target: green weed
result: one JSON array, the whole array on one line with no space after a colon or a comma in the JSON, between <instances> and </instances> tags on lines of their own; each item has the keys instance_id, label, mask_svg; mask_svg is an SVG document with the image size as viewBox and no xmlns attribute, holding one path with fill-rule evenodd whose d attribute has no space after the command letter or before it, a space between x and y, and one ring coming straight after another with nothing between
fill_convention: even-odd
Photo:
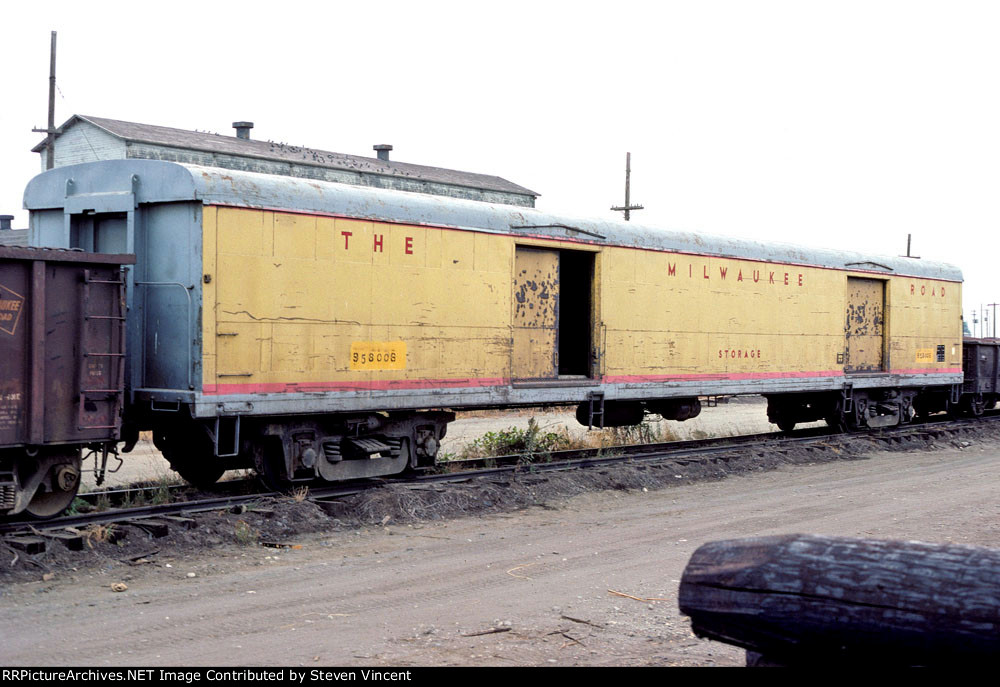
<instances>
[{"instance_id":1,"label":"green weed","mask_svg":"<svg viewBox=\"0 0 1000 687\"><path fill-rule=\"evenodd\" d=\"M261 533L245 521L241 520L236 523L234 530L237 543L243 546L257 545Z\"/></svg>"},{"instance_id":2,"label":"green weed","mask_svg":"<svg viewBox=\"0 0 1000 687\"><path fill-rule=\"evenodd\" d=\"M564 450L572 447L573 442L565 431L557 432L544 432L533 417L529 419L527 428L512 427L494 432L488 432L463 448L460 458L485 458L508 455L518 455L526 462L534 462L548 458L552 451Z\"/></svg>"}]
</instances>

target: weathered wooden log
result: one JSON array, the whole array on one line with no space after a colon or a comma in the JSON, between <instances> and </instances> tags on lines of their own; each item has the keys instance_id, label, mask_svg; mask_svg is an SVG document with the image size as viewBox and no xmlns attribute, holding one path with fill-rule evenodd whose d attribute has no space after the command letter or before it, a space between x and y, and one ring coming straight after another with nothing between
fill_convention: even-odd
<instances>
[{"instance_id":1,"label":"weathered wooden log","mask_svg":"<svg viewBox=\"0 0 1000 687\"><path fill-rule=\"evenodd\" d=\"M679 601L680 611L690 617L695 634L747 648L749 662L792 665L824 661L836 664L939 665L962 661L984 662L1000 659L1000 550L968 546L794 535L711 542L702 546L691 557L680 584Z\"/></svg>"}]
</instances>

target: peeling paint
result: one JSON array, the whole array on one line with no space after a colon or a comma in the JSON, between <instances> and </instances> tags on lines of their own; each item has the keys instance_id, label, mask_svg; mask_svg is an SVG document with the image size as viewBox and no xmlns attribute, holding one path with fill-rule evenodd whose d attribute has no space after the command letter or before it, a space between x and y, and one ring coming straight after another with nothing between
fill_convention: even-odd
<instances>
[{"instance_id":1,"label":"peeling paint","mask_svg":"<svg viewBox=\"0 0 1000 687\"><path fill-rule=\"evenodd\" d=\"M845 373L880 371L884 368L884 326L885 282L879 280L848 277L847 288L845 328Z\"/></svg>"}]
</instances>

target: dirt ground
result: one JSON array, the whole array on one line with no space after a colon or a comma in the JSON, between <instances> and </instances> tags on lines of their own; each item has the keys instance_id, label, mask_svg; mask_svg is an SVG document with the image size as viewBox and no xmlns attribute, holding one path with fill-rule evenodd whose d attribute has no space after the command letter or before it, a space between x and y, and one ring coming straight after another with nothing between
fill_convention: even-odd
<instances>
[{"instance_id":1,"label":"dirt ground","mask_svg":"<svg viewBox=\"0 0 1000 687\"><path fill-rule=\"evenodd\" d=\"M518 481L466 488L462 508L473 516L435 519L434 492L405 498L390 491L367 502L366 525L350 521L350 513L329 515L310 503L277 505L270 516L217 514L196 529L170 538L199 537L201 546L129 536L127 549L102 544L75 563L68 555L54 562L49 580L39 570L0 580L0 661L5 665L499 665L711 666L743 664L742 650L695 638L675 605L678 582L690 554L705 541L796 532L1000 546L1000 452L997 434L982 434L905 450L860 455L864 446L788 457L762 452L736 457L733 470L715 465L698 474L633 468L605 472L602 491L593 491L569 478L530 475ZM302 547L277 549L239 542L247 527L260 538ZM527 494L535 505L514 511L500 507L518 500L505 494ZM323 522L323 531L300 534L310 522ZM128 564L145 547L145 564ZM124 592L111 591L115 582L128 586Z\"/></svg>"}]
</instances>

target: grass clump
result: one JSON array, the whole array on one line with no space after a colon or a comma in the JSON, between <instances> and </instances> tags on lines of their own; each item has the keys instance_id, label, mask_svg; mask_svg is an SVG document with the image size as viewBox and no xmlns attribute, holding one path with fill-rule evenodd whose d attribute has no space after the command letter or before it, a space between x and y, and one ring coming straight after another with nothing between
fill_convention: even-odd
<instances>
[{"instance_id":1,"label":"grass clump","mask_svg":"<svg viewBox=\"0 0 1000 687\"><path fill-rule=\"evenodd\" d=\"M235 524L234 533L237 543L243 546L250 546L255 545L259 542L260 536L260 532L244 520L240 520Z\"/></svg>"},{"instance_id":2,"label":"grass clump","mask_svg":"<svg viewBox=\"0 0 1000 687\"><path fill-rule=\"evenodd\" d=\"M660 422L644 421L636 425L606 428L602 430L599 439L601 447L606 447L639 444L663 443L676 440L674 433Z\"/></svg>"},{"instance_id":3,"label":"grass clump","mask_svg":"<svg viewBox=\"0 0 1000 687\"><path fill-rule=\"evenodd\" d=\"M68 516L78 515L84 513L90 512L95 509L84 499L76 496L64 514Z\"/></svg>"},{"instance_id":4,"label":"grass clump","mask_svg":"<svg viewBox=\"0 0 1000 687\"><path fill-rule=\"evenodd\" d=\"M529 419L527 428L512 427L502 430L489 432L465 446L458 457L463 459L476 458L485 458L508 455L518 455L531 462L548 457L551 452L573 448L574 443L565 430L558 432L544 432L533 417Z\"/></svg>"},{"instance_id":5,"label":"grass clump","mask_svg":"<svg viewBox=\"0 0 1000 687\"><path fill-rule=\"evenodd\" d=\"M95 543L114 543L119 541L114 524L102 525L104 524L91 524L83 532L88 548L93 548Z\"/></svg>"}]
</instances>

